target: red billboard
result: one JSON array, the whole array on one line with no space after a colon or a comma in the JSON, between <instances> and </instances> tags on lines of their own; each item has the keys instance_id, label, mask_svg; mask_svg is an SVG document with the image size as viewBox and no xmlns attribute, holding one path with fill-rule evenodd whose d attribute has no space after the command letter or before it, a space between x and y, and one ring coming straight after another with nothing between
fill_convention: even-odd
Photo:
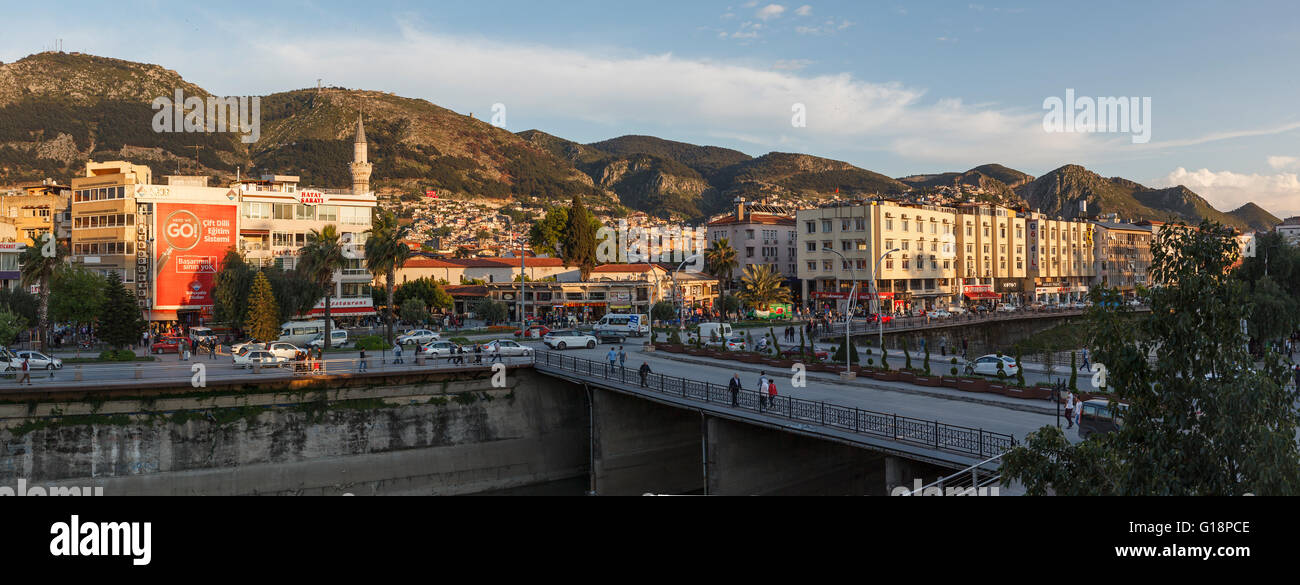
<instances>
[{"instance_id":1,"label":"red billboard","mask_svg":"<svg viewBox=\"0 0 1300 585\"><path fill-rule=\"evenodd\" d=\"M156 204L155 221L157 274L155 284L155 307L159 309L202 310L208 315L211 311L215 279L227 250L234 248L238 207L234 205L161 203Z\"/></svg>"}]
</instances>

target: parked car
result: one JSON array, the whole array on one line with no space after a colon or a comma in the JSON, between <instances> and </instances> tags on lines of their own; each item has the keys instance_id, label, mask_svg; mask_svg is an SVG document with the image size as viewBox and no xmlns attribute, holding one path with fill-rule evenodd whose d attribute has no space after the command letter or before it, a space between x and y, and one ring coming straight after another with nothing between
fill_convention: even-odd
<instances>
[{"instance_id":1,"label":"parked car","mask_svg":"<svg viewBox=\"0 0 1300 585\"><path fill-rule=\"evenodd\" d=\"M593 333L597 338L600 343L621 344L625 342L628 335L626 333L611 329L605 328L607 329L593 330Z\"/></svg>"},{"instance_id":2,"label":"parked car","mask_svg":"<svg viewBox=\"0 0 1300 585\"><path fill-rule=\"evenodd\" d=\"M347 331L342 329L332 329L330 333L331 337L331 348L341 348L346 347L349 339ZM321 333L312 338L308 343L308 347L313 348L321 348L323 345L324 334Z\"/></svg>"},{"instance_id":3,"label":"parked car","mask_svg":"<svg viewBox=\"0 0 1300 585\"><path fill-rule=\"evenodd\" d=\"M784 350L782 353L785 357L797 359L801 358L805 355L801 353L799 348L792 348ZM829 359L829 352L825 350L812 350L808 352L820 359Z\"/></svg>"},{"instance_id":4,"label":"parked car","mask_svg":"<svg viewBox=\"0 0 1300 585\"><path fill-rule=\"evenodd\" d=\"M441 339L439 334L426 329L418 329L408 331L396 338L396 342L400 345L405 345L410 344L421 345Z\"/></svg>"},{"instance_id":5,"label":"parked car","mask_svg":"<svg viewBox=\"0 0 1300 585\"><path fill-rule=\"evenodd\" d=\"M280 367L289 363L291 359L276 355L267 350L259 349L255 349L246 352L242 355L232 355L233 366L250 369L256 366L259 367Z\"/></svg>"},{"instance_id":6,"label":"parked car","mask_svg":"<svg viewBox=\"0 0 1300 585\"><path fill-rule=\"evenodd\" d=\"M967 375L1015 376L1018 371L1014 357L1006 356L999 357L993 354L989 354L978 358L972 361L967 363L965 370ZM1003 361L1003 370L1001 375L998 374L998 361Z\"/></svg>"},{"instance_id":7,"label":"parked car","mask_svg":"<svg viewBox=\"0 0 1300 585\"><path fill-rule=\"evenodd\" d=\"M265 344L264 343L251 340L241 342L232 344L231 349L232 354L240 354L252 349L265 349Z\"/></svg>"},{"instance_id":8,"label":"parked car","mask_svg":"<svg viewBox=\"0 0 1300 585\"><path fill-rule=\"evenodd\" d=\"M284 342L273 342L262 351L266 351L278 357L282 357L288 360L293 360L298 359L306 353L304 350L290 343Z\"/></svg>"},{"instance_id":9,"label":"parked car","mask_svg":"<svg viewBox=\"0 0 1300 585\"><path fill-rule=\"evenodd\" d=\"M187 339L180 337L163 337L153 342L150 347L151 352L155 354L168 353L179 353L182 346L188 346L189 342Z\"/></svg>"},{"instance_id":10,"label":"parked car","mask_svg":"<svg viewBox=\"0 0 1300 585\"><path fill-rule=\"evenodd\" d=\"M1076 301L1070 304L1070 308L1077 309L1085 309L1089 307L1091 303L1084 301Z\"/></svg>"},{"instance_id":11,"label":"parked car","mask_svg":"<svg viewBox=\"0 0 1300 585\"><path fill-rule=\"evenodd\" d=\"M876 324L879 320L883 319L882 323L887 324L891 322L894 318L889 315L869 314L867 317L867 323L872 324Z\"/></svg>"},{"instance_id":12,"label":"parked car","mask_svg":"<svg viewBox=\"0 0 1300 585\"><path fill-rule=\"evenodd\" d=\"M1008 313L1017 312L1020 308L1013 304L1005 304L999 304L996 309L997 312L1001 312Z\"/></svg>"},{"instance_id":13,"label":"parked car","mask_svg":"<svg viewBox=\"0 0 1300 585\"><path fill-rule=\"evenodd\" d=\"M483 344L483 351L486 353L499 353L503 356L530 356L533 352L533 348L522 345L516 341L508 339L496 339Z\"/></svg>"},{"instance_id":14,"label":"parked car","mask_svg":"<svg viewBox=\"0 0 1300 585\"><path fill-rule=\"evenodd\" d=\"M197 326L189 328L189 339L198 341L201 345L204 344L216 341L216 335L212 328Z\"/></svg>"},{"instance_id":15,"label":"parked car","mask_svg":"<svg viewBox=\"0 0 1300 585\"><path fill-rule=\"evenodd\" d=\"M948 312L955 315L964 314L968 312L964 307L958 306L951 306L947 308Z\"/></svg>"},{"instance_id":16,"label":"parked car","mask_svg":"<svg viewBox=\"0 0 1300 585\"><path fill-rule=\"evenodd\" d=\"M942 309L937 309L929 312L929 316L932 318L948 318L952 316L952 313L946 310Z\"/></svg>"},{"instance_id":17,"label":"parked car","mask_svg":"<svg viewBox=\"0 0 1300 585\"><path fill-rule=\"evenodd\" d=\"M746 351L746 343L744 337L732 337L725 340L725 348L729 351Z\"/></svg>"},{"instance_id":18,"label":"parked car","mask_svg":"<svg viewBox=\"0 0 1300 585\"><path fill-rule=\"evenodd\" d=\"M589 349L596 347L598 340L592 335L587 333L574 330L564 330L560 331L552 331L544 337L543 342L548 348L561 350L571 347L585 347Z\"/></svg>"},{"instance_id":19,"label":"parked car","mask_svg":"<svg viewBox=\"0 0 1300 585\"><path fill-rule=\"evenodd\" d=\"M514 334L516 337L531 338L543 338L546 334L550 332L549 328L543 325L535 324L524 330L516 330Z\"/></svg>"},{"instance_id":20,"label":"parked car","mask_svg":"<svg viewBox=\"0 0 1300 585\"><path fill-rule=\"evenodd\" d=\"M445 356L454 354L456 350L461 347L459 345L449 341L440 341L431 342L420 347L418 351L419 355L430 356Z\"/></svg>"},{"instance_id":21,"label":"parked car","mask_svg":"<svg viewBox=\"0 0 1300 585\"><path fill-rule=\"evenodd\" d=\"M49 356L37 351L24 350L16 352L17 359L21 360L25 358L28 359L30 370L41 369L54 370L63 368L63 363L60 358Z\"/></svg>"}]
</instances>

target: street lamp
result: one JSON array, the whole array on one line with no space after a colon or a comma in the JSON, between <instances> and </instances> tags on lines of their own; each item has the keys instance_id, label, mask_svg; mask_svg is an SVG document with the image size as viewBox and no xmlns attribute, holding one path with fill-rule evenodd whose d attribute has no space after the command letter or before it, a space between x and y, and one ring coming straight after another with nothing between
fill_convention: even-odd
<instances>
[{"instance_id":1,"label":"street lamp","mask_svg":"<svg viewBox=\"0 0 1300 585\"><path fill-rule=\"evenodd\" d=\"M854 268L841 253L828 246L823 246L822 250L839 256L843 263L848 266L853 283L850 291L847 308L845 328L846 341L843 347L846 359L846 367L845 372L849 372L851 368L851 362L852 352L850 348L850 335L851 321L856 298L856 289L858 285Z\"/></svg>"},{"instance_id":2,"label":"street lamp","mask_svg":"<svg viewBox=\"0 0 1300 585\"><path fill-rule=\"evenodd\" d=\"M700 258L700 254L695 254L684 259L673 271L669 273L673 286L673 291L674 301L678 303L679 323L679 330L684 331L684 304L679 297L678 288L675 278L675 273L681 269L685 264L693 262Z\"/></svg>"},{"instance_id":3,"label":"street lamp","mask_svg":"<svg viewBox=\"0 0 1300 585\"><path fill-rule=\"evenodd\" d=\"M873 296L876 301L876 314L879 326L879 346L883 356L884 351L883 340L883 311L879 304L878 287L876 284L876 278L880 271L880 265L884 258L893 253L901 251L900 247L884 252L878 259L871 275L871 281L873 292Z\"/></svg>"}]
</instances>

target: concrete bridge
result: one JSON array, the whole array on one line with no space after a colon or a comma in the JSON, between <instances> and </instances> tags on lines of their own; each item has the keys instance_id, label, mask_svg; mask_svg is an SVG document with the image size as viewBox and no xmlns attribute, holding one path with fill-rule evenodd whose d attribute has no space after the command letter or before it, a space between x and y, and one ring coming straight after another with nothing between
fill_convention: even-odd
<instances>
[{"instance_id":1,"label":"concrete bridge","mask_svg":"<svg viewBox=\"0 0 1300 585\"><path fill-rule=\"evenodd\" d=\"M642 382L636 370L547 351L536 352L534 367L538 372L584 386L591 408L591 492L607 496L646 493L699 493L720 495L765 494L885 494L893 487L909 483L914 478L935 478L984 461L1009 449L1016 441L1008 434L781 395L763 406L756 391L740 390L734 403L726 387L710 382L652 373Z\"/></svg>"}]
</instances>

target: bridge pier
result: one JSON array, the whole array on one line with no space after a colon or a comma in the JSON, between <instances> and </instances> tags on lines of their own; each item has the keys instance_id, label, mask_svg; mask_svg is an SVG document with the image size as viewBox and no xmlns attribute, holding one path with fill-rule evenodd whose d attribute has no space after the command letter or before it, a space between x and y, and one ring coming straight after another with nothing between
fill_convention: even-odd
<instances>
[{"instance_id":1,"label":"bridge pier","mask_svg":"<svg viewBox=\"0 0 1300 585\"><path fill-rule=\"evenodd\" d=\"M952 474L955 470L942 467L935 465L891 455L884 457L884 481L886 494L891 493L896 487L905 487L910 490L915 489L915 479L921 479L921 485L926 485L942 477Z\"/></svg>"},{"instance_id":2,"label":"bridge pier","mask_svg":"<svg viewBox=\"0 0 1300 585\"><path fill-rule=\"evenodd\" d=\"M877 452L722 418L708 417L706 430L708 495L885 495L885 456Z\"/></svg>"},{"instance_id":3,"label":"bridge pier","mask_svg":"<svg viewBox=\"0 0 1300 585\"><path fill-rule=\"evenodd\" d=\"M592 388L593 428L593 452L592 471L597 495L640 495L646 493L671 494L694 493L703 489L703 472L701 460L701 425L699 412L680 409L616 392Z\"/></svg>"}]
</instances>

